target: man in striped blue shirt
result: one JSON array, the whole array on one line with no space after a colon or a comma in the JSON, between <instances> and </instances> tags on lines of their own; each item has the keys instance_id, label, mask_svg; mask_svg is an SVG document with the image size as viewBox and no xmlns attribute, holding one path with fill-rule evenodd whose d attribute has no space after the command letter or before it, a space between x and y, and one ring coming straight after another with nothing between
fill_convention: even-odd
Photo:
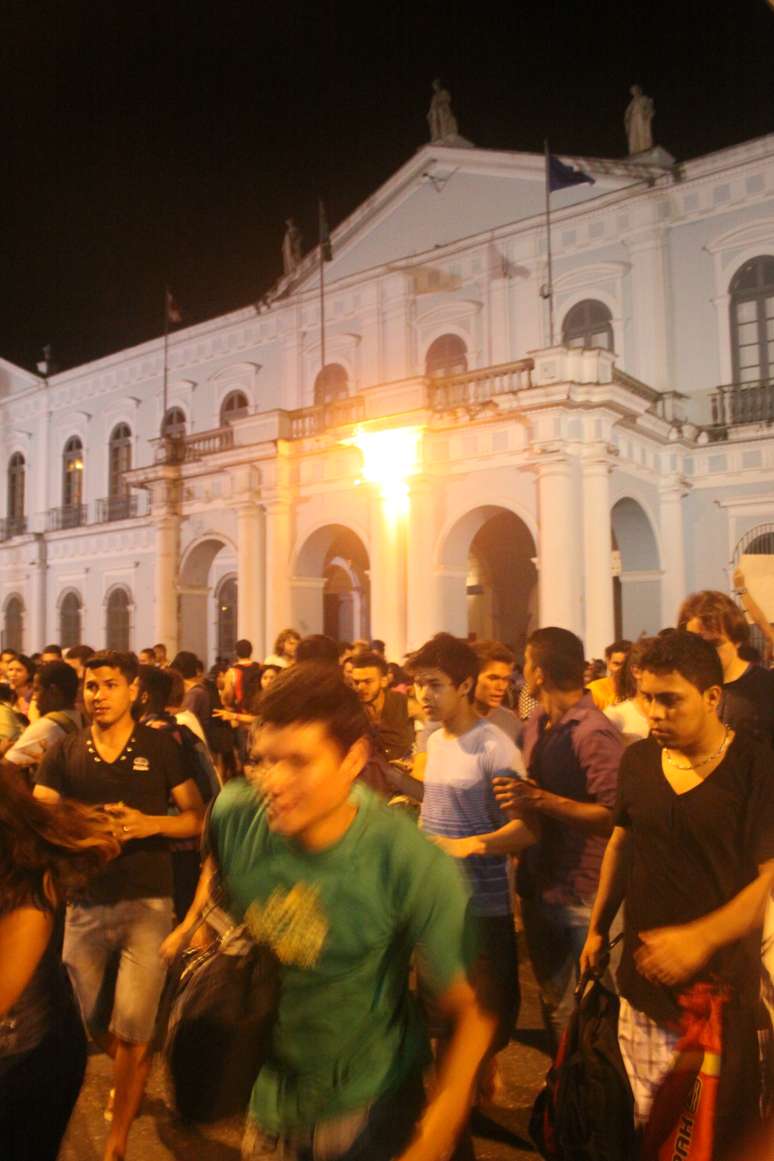
<instances>
[{"instance_id":1,"label":"man in striped blue shirt","mask_svg":"<svg viewBox=\"0 0 774 1161\"><path fill-rule=\"evenodd\" d=\"M499 1019L493 1046L495 1053L507 1045L519 1012L518 964L507 857L536 841L536 835L523 820L508 820L495 799L492 781L498 776L525 777L522 755L504 732L477 714L473 700L480 663L472 647L464 641L442 632L418 650L409 661L416 695L426 717L442 724L428 739L424 797L421 816L421 826L447 853L464 860L472 891L472 907L478 922L479 952L473 972L473 983L481 1006Z\"/></svg>"}]
</instances>

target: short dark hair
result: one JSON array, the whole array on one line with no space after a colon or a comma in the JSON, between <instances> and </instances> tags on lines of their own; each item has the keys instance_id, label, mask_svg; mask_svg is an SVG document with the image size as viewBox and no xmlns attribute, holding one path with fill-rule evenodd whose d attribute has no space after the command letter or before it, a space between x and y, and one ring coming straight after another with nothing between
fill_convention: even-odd
<instances>
[{"instance_id":1,"label":"short dark hair","mask_svg":"<svg viewBox=\"0 0 774 1161\"><path fill-rule=\"evenodd\" d=\"M170 667L176 670L181 674L183 678L189 680L196 677L200 670L201 664L195 654L190 651L179 651L172 661Z\"/></svg>"},{"instance_id":2,"label":"short dark hair","mask_svg":"<svg viewBox=\"0 0 774 1161\"><path fill-rule=\"evenodd\" d=\"M377 668L383 676L387 674L387 663L383 655L374 651L370 650L353 654L350 659L354 668Z\"/></svg>"},{"instance_id":3,"label":"short dark hair","mask_svg":"<svg viewBox=\"0 0 774 1161\"><path fill-rule=\"evenodd\" d=\"M58 688L68 703L74 705L79 686L79 680L75 669L64 661L56 660L42 665L38 671L38 679L42 689L47 689L53 686Z\"/></svg>"},{"instance_id":4,"label":"short dark hair","mask_svg":"<svg viewBox=\"0 0 774 1161\"><path fill-rule=\"evenodd\" d=\"M102 650L91 654L84 662L84 669L93 670L100 668L111 668L119 670L129 684L137 678L139 666L137 658L133 653L113 650Z\"/></svg>"},{"instance_id":5,"label":"short dark hair","mask_svg":"<svg viewBox=\"0 0 774 1161\"><path fill-rule=\"evenodd\" d=\"M87 645L77 645L66 650L65 659L78 660L84 663L96 653L93 648Z\"/></svg>"},{"instance_id":6,"label":"short dark hair","mask_svg":"<svg viewBox=\"0 0 774 1161\"><path fill-rule=\"evenodd\" d=\"M15 693L11 686L5 682L0 682L0 703L9 704L15 700Z\"/></svg>"},{"instance_id":7,"label":"short dark hair","mask_svg":"<svg viewBox=\"0 0 774 1161\"><path fill-rule=\"evenodd\" d=\"M475 688L480 668L478 658L474 650L468 642L443 631L437 634L408 658L406 669L411 676L421 669L437 669L450 678L455 687L459 687L467 678L472 678L471 687L468 695L470 702L474 700Z\"/></svg>"},{"instance_id":8,"label":"short dark hair","mask_svg":"<svg viewBox=\"0 0 774 1161\"><path fill-rule=\"evenodd\" d=\"M166 657L168 652L166 644L163 642L159 642L153 646L154 652L158 650L164 651L163 652Z\"/></svg>"},{"instance_id":9,"label":"short dark hair","mask_svg":"<svg viewBox=\"0 0 774 1161\"><path fill-rule=\"evenodd\" d=\"M297 648L296 663L307 661L316 661L338 667L339 657L339 652L337 643L332 637L322 634L313 634L301 639Z\"/></svg>"},{"instance_id":10,"label":"short dark hair","mask_svg":"<svg viewBox=\"0 0 774 1161\"><path fill-rule=\"evenodd\" d=\"M42 651L43 654L48 653L54 654L56 657L61 658L62 656L62 647L58 644L51 644L45 646Z\"/></svg>"},{"instance_id":11,"label":"short dark hair","mask_svg":"<svg viewBox=\"0 0 774 1161\"><path fill-rule=\"evenodd\" d=\"M501 642L496 640L481 640L473 643L472 647L479 661L480 673L491 663L498 662L515 666L515 656L509 648Z\"/></svg>"},{"instance_id":12,"label":"short dark hair","mask_svg":"<svg viewBox=\"0 0 774 1161\"><path fill-rule=\"evenodd\" d=\"M642 669L660 675L676 672L702 692L711 687L723 685L723 669L716 650L710 643L698 635L684 630L674 630L655 639L642 656L640 663Z\"/></svg>"},{"instance_id":13,"label":"short dark hair","mask_svg":"<svg viewBox=\"0 0 774 1161\"><path fill-rule=\"evenodd\" d=\"M647 636L643 636L633 643L627 653L622 665L612 678L617 701L629 700L637 695L637 681L633 670L642 668L642 658L653 643L655 638Z\"/></svg>"},{"instance_id":14,"label":"short dark hair","mask_svg":"<svg viewBox=\"0 0 774 1161\"><path fill-rule=\"evenodd\" d=\"M632 646L632 642L626 639L620 639L607 646L605 649L605 658L609 661L610 657L615 653L628 653Z\"/></svg>"},{"instance_id":15,"label":"short dark hair","mask_svg":"<svg viewBox=\"0 0 774 1161\"><path fill-rule=\"evenodd\" d=\"M737 651L739 658L755 665L762 665L762 654L758 648L751 644L747 643L739 646Z\"/></svg>"},{"instance_id":16,"label":"short dark hair","mask_svg":"<svg viewBox=\"0 0 774 1161\"><path fill-rule=\"evenodd\" d=\"M262 693L258 717L258 723L280 728L296 723L307 724L320 722L345 755L356 741L369 733L369 725L357 693L344 682L336 668L318 662L306 661L282 670L270 687Z\"/></svg>"},{"instance_id":17,"label":"short dark hair","mask_svg":"<svg viewBox=\"0 0 774 1161\"><path fill-rule=\"evenodd\" d=\"M238 658L243 659L247 659L251 657L253 650L252 643L247 639L238 639L235 645L235 653Z\"/></svg>"},{"instance_id":18,"label":"short dark hair","mask_svg":"<svg viewBox=\"0 0 774 1161\"><path fill-rule=\"evenodd\" d=\"M170 689L167 704L170 708L179 709L184 699L185 691L183 677L179 671L170 666L166 670L170 680Z\"/></svg>"},{"instance_id":19,"label":"short dark hair","mask_svg":"<svg viewBox=\"0 0 774 1161\"><path fill-rule=\"evenodd\" d=\"M703 590L689 595L683 602L678 613L678 629L685 630L689 621L697 618L706 630L714 634L721 633L738 646L749 641L749 628L743 612L728 595L719 591Z\"/></svg>"},{"instance_id":20,"label":"short dark hair","mask_svg":"<svg viewBox=\"0 0 774 1161\"><path fill-rule=\"evenodd\" d=\"M560 627L546 627L534 631L528 638L527 645L530 649L533 666L539 667L552 687L560 691L566 692L584 688L584 673L586 665L583 642L573 633Z\"/></svg>"},{"instance_id":21,"label":"short dark hair","mask_svg":"<svg viewBox=\"0 0 774 1161\"><path fill-rule=\"evenodd\" d=\"M379 653L384 654L386 647L385 641L381 639L372 639L370 643L370 650Z\"/></svg>"},{"instance_id":22,"label":"short dark hair","mask_svg":"<svg viewBox=\"0 0 774 1161\"><path fill-rule=\"evenodd\" d=\"M139 654L150 654L155 656L155 649L151 646L149 647L144 647L139 650Z\"/></svg>"},{"instance_id":23,"label":"short dark hair","mask_svg":"<svg viewBox=\"0 0 774 1161\"><path fill-rule=\"evenodd\" d=\"M155 666L142 664L139 668L139 693L147 695L147 708L151 713L162 714L170 702L170 695L172 687L172 678L168 669L162 669Z\"/></svg>"}]
</instances>

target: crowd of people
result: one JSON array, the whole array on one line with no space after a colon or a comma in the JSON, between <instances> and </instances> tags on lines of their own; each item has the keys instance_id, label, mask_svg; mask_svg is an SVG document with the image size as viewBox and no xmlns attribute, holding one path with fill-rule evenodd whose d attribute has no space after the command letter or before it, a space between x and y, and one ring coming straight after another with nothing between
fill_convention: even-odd
<instances>
[{"instance_id":1,"label":"crowd of people","mask_svg":"<svg viewBox=\"0 0 774 1161\"><path fill-rule=\"evenodd\" d=\"M214 897L279 963L281 982L268 1058L256 1076L245 1121L244 1161L471 1161L475 1155L469 1128L470 1107L498 1102L504 1089L497 1056L511 1040L519 1014L519 947L523 945L537 984L550 1051L555 1054L575 1004L579 977L594 974L619 997L618 1044L633 1098L635 1126L647 1138L653 1104L673 1068L688 1001L697 983L719 998L723 1041L712 1156L735 1161L771 1115L774 922L774 675L749 645L749 608L716 591L689 595L671 626L655 636L610 643L602 673L574 633L552 626L532 632L519 659L507 644L438 634L399 663L388 661L383 640L347 642L285 630L262 662L245 639L209 670L188 650L169 658L163 643L135 654L49 645L35 658L4 649L0 662L0 1154L18 1161L54 1161L84 1077L87 1037L114 1060L103 1161L124 1159L158 1041L158 1011L168 969L190 942L209 939L206 917Z\"/></svg>"}]
</instances>

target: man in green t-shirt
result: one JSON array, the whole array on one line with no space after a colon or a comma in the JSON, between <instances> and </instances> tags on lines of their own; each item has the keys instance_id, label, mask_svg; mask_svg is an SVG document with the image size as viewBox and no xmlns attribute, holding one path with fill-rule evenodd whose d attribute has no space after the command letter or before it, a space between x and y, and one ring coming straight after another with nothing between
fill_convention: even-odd
<instances>
[{"instance_id":1,"label":"man in green t-shirt","mask_svg":"<svg viewBox=\"0 0 774 1161\"><path fill-rule=\"evenodd\" d=\"M281 1157L289 1161L437 1161L450 1157L467 1117L474 1080L493 1033L493 1020L480 1011L466 974L470 958L467 890L455 862L427 841L408 818L386 806L356 780L368 757L367 722L357 696L332 668L304 662L283 673L262 698L260 724L254 733L248 781L229 782L214 804L210 830L212 849L234 918L246 921L255 938L270 945L281 963L281 994L270 1054L256 1081L251 1098L244 1154L249 1159ZM419 974L455 1026L430 1102L425 1105L421 1074L429 1059L427 1035L408 986L410 961L415 952Z\"/></svg>"}]
</instances>

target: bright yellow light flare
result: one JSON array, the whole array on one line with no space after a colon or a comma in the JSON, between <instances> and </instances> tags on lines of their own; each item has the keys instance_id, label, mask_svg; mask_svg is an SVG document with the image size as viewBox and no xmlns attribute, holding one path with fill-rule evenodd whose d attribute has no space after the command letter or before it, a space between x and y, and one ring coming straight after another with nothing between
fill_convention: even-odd
<instances>
[{"instance_id":1,"label":"bright yellow light flare","mask_svg":"<svg viewBox=\"0 0 774 1161\"><path fill-rule=\"evenodd\" d=\"M372 431L359 428L351 439L344 441L347 445L357 446L363 454L363 478L378 487L384 502L386 514L396 517L406 515L408 508L408 479L418 472L422 427L415 426Z\"/></svg>"}]
</instances>

